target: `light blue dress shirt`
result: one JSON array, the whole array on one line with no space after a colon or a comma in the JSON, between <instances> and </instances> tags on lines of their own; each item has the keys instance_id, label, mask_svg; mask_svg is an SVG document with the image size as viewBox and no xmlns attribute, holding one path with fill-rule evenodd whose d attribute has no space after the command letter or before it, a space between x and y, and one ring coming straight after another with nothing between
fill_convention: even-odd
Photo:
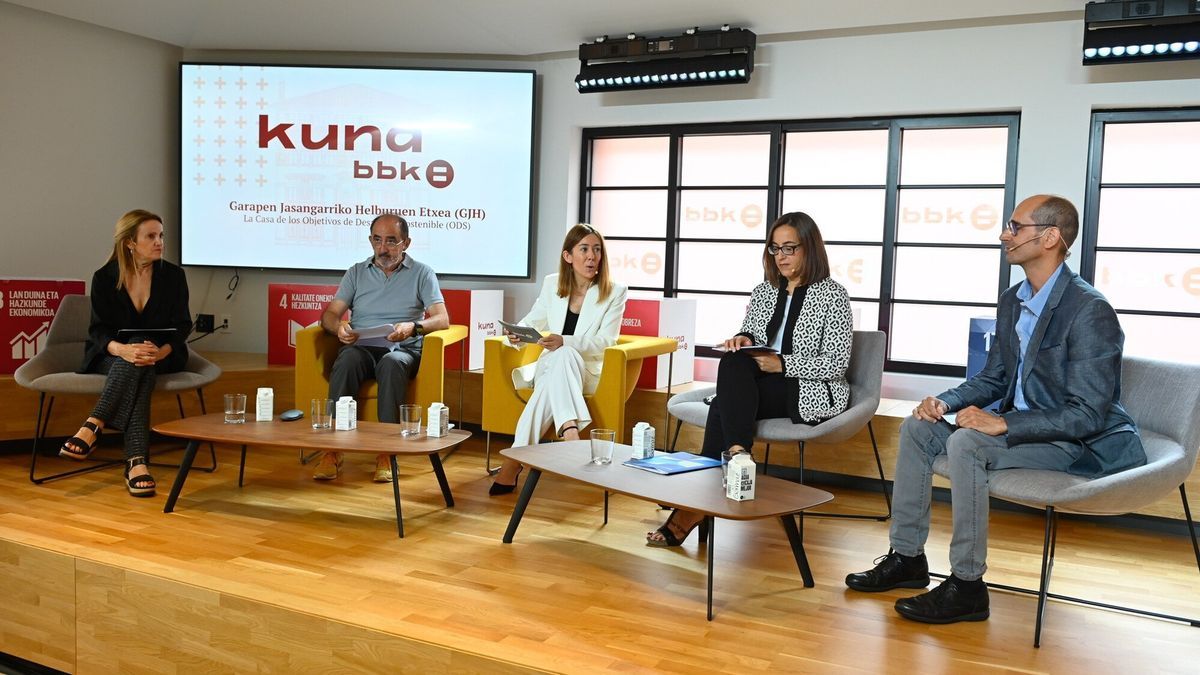
<instances>
[{"instance_id":1,"label":"light blue dress shirt","mask_svg":"<svg viewBox=\"0 0 1200 675\"><path fill-rule=\"evenodd\" d=\"M1034 330L1048 300L1051 291L1065 266L1063 262L1051 275L1035 295L1027 278L1017 290L1017 297L1021 302L1020 314L1014 327L1019 341L1019 356L1017 364L1017 376L1013 404L1016 410L1029 410L1023 390L1023 364L1026 356L1026 352Z\"/></svg>"}]
</instances>

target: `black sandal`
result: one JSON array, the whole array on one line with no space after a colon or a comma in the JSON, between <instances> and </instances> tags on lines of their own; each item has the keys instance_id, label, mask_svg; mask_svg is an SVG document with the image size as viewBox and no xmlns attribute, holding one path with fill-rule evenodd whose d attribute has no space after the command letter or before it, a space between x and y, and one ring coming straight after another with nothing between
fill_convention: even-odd
<instances>
[{"instance_id":1,"label":"black sandal","mask_svg":"<svg viewBox=\"0 0 1200 675\"><path fill-rule=\"evenodd\" d=\"M680 547L693 531L699 526L701 542L707 541L708 529L708 519L704 517L694 523L681 537L677 537L670 527L672 521L680 511L675 509L663 525L654 531L662 536L661 540L651 538L654 533L647 535L646 545L652 547Z\"/></svg>"},{"instance_id":2,"label":"black sandal","mask_svg":"<svg viewBox=\"0 0 1200 675\"><path fill-rule=\"evenodd\" d=\"M100 439L102 429L95 424L89 421L85 421L82 426L92 431L94 435L94 439L90 444L86 442L81 438L77 436L73 436L63 443L60 449L59 455L65 457L77 460L83 460L87 458L97 445ZM83 448L82 452L76 448Z\"/></svg>"},{"instance_id":3,"label":"black sandal","mask_svg":"<svg viewBox=\"0 0 1200 675\"><path fill-rule=\"evenodd\" d=\"M152 476L148 474L137 476L130 478L130 473L135 466L142 465L148 465L145 457L134 457L126 460L126 466L124 474L129 494L135 497L151 497L155 495L156 487L156 483Z\"/></svg>"},{"instance_id":4,"label":"black sandal","mask_svg":"<svg viewBox=\"0 0 1200 675\"><path fill-rule=\"evenodd\" d=\"M560 440L565 440L565 433L567 430L574 429L578 432L579 428L577 425L569 425L562 428L559 432L558 436Z\"/></svg>"}]
</instances>

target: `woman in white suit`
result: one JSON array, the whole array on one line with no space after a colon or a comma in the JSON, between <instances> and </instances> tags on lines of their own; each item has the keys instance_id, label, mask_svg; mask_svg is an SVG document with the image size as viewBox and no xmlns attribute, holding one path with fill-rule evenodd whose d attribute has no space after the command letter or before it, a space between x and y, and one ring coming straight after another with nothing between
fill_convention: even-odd
<instances>
[{"instance_id":1,"label":"woman in white suit","mask_svg":"<svg viewBox=\"0 0 1200 675\"><path fill-rule=\"evenodd\" d=\"M602 367L604 350L617 342L626 300L626 287L610 281L603 236L588 224L578 224L569 230L563 242L558 274L547 275L537 301L519 324L544 332L549 331L538 343L544 350L536 361L513 371L513 382L519 388L533 388L533 393L518 421L514 437L514 446L535 445L551 425L563 440L578 440L580 431L592 421L583 396L595 391ZM522 467L517 461L505 459L490 490L491 496L513 492ZM516 345L517 337L509 335L510 345Z\"/></svg>"}]
</instances>

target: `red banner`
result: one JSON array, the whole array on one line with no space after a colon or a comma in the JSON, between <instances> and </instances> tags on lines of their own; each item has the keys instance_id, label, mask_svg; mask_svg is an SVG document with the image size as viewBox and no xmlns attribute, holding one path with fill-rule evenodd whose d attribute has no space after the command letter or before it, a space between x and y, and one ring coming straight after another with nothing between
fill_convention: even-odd
<instances>
[{"instance_id":1,"label":"red banner","mask_svg":"<svg viewBox=\"0 0 1200 675\"><path fill-rule=\"evenodd\" d=\"M22 364L44 348L50 325L58 309L63 295L85 294L85 281L79 280L28 279L0 279L0 335L7 345L0 356L0 374L12 374Z\"/></svg>"},{"instance_id":2,"label":"red banner","mask_svg":"<svg viewBox=\"0 0 1200 675\"><path fill-rule=\"evenodd\" d=\"M268 363L275 365L295 365L295 332L319 322L321 314L332 299L338 285L268 284Z\"/></svg>"}]
</instances>

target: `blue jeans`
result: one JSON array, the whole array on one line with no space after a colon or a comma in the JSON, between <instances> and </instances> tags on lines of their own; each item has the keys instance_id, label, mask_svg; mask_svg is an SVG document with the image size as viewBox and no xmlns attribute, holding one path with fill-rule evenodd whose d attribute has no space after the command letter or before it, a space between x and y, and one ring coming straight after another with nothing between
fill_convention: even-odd
<instances>
[{"instance_id":1,"label":"blue jeans","mask_svg":"<svg viewBox=\"0 0 1200 675\"><path fill-rule=\"evenodd\" d=\"M908 557L923 553L929 530L933 461L943 454L948 458L951 487L952 517L953 530L949 554L952 573L962 580L977 580L985 574L989 515L988 471L1023 468L1065 471L1083 451L1078 443L1056 442L1027 443L1008 447L1005 435L991 436L976 431L957 428L944 421L932 424L909 416L901 424L899 450L894 478L893 515L890 528L890 545L896 552Z\"/></svg>"}]
</instances>

